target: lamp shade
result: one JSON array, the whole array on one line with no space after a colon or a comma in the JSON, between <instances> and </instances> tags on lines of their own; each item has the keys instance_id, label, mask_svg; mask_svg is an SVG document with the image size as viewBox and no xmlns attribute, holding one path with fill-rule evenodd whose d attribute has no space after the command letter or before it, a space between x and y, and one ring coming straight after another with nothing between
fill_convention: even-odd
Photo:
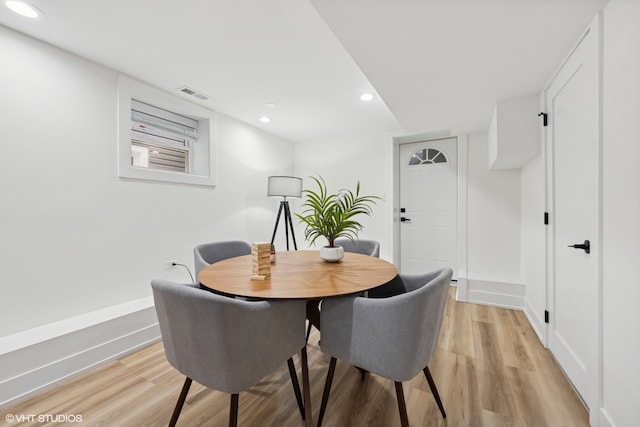
<instances>
[{"instance_id":1,"label":"lamp shade","mask_svg":"<svg viewBox=\"0 0 640 427\"><path fill-rule=\"evenodd\" d=\"M297 177L289 176L268 176L268 196L295 197L302 198L302 179Z\"/></svg>"}]
</instances>

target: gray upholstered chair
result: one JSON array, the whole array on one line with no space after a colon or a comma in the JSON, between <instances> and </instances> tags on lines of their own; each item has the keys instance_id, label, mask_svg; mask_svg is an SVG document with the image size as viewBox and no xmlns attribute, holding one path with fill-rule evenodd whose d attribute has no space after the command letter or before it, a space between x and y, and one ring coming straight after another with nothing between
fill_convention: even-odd
<instances>
[{"instance_id":1,"label":"gray upholstered chair","mask_svg":"<svg viewBox=\"0 0 640 427\"><path fill-rule=\"evenodd\" d=\"M187 376L170 422L170 426L175 426L193 379L207 387L231 394L230 425L235 427L237 420L239 393L249 388L287 361L295 394L301 414L304 419L303 404L292 355L299 351L305 351L305 301L246 301L229 298L201 290L194 284L179 284L162 280L153 280L151 284L163 342L167 359L171 365Z\"/></svg>"},{"instance_id":2,"label":"gray upholstered chair","mask_svg":"<svg viewBox=\"0 0 640 427\"><path fill-rule=\"evenodd\" d=\"M338 246L342 246L345 252L359 253L376 257L379 257L380 245L378 241L372 240L353 240L346 238L339 238L334 241L334 244Z\"/></svg>"},{"instance_id":3,"label":"gray upholstered chair","mask_svg":"<svg viewBox=\"0 0 640 427\"><path fill-rule=\"evenodd\" d=\"M194 248L194 261L196 277L196 282L199 273L202 269L209 265L222 260L238 256L247 255L251 254L251 244L244 241L219 241L199 245Z\"/></svg>"},{"instance_id":4,"label":"gray upholstered chair","mask_svg":"<svg viewBox=\"0 0 640 427\"><path fill-rule=\"evenodd\" d=\"M377 257L379 257L380 245L378 241L372 240L352 240L348 238L339 238L334 240L334 245L338 246L342 246L345 252L357 253ZM313 325L319 330L320 328L320 308L321 300L316 299L308 301L307 306L307 318L309 321L307 329L307 340L309 337Z\"/></svg>"},{"instance_id":5,"label":"gray upholstered chair","mask_svg":"<svg viewBox=\"0 0 640 427\"><path fill-rule=\"evenodd\" d=\"M399 275L403 290L400 294L384 298L367 298L355 296L324 299L321 313L322 337L320 344L321 350L331 356L318 422L319 427L325 412L337 359L341 359L372 373L394 380L402 426L407 427L408 423L402 383L415 377L419 372L423 371L441 413L446 418L445 411L427 365L435 352L453 270L446 268L423 275Z\"/></svg>"}]
</instances>

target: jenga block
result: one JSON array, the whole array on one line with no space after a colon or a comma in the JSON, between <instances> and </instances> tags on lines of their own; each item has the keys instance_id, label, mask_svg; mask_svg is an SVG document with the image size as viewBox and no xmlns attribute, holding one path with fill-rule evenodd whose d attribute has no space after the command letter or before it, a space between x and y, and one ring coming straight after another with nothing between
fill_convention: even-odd
<instances>
[{"instance_id":1,"label":"jenga block","mask_svg":"<svg viewBox=\"0 0 640 427\"><path fill-rule=\"evenodd\" d=\"M264 278L271 275L271 264L270 260L271 250L271 245L268 243L252 243L252 280L264 280ZM258 277L263 277L262 279L258 279Z\"/></svg>"}]
</instances>

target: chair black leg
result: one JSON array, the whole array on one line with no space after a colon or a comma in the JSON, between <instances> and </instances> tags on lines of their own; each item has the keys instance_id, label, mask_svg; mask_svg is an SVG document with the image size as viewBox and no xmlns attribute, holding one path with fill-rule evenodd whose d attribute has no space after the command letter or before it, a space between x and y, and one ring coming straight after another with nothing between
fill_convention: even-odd
<instances>
[{"instance_id":1,"label":"chair black leg","mask_svg":"<svg viewBox=\"0 0 640 427\"><path fill-rule=\"evenodd\" d=\"M446 414L438 392L435 383L427 366L423 370L425 376L429 385L433 395L440 410L443 417L444 418L446 418Z\"/></svg>"},{"instance_id":2,"label":"chair black leg","mask_svg":"<svg viewBox=\"0 0 640 427\"><path fill-rule=\"evenodd\" d=\"M308 300L306 304L306 316L309 323L307 327L306 339L308 341L311 331L313 325L316 329L320 330L320 311L319 306L321 299L314 299L312 300Z\"/></svg>"},{"instance_id":3,"label":"chair black leg","mask_svg":"<svg viewBox=\"0 0 640 427\"><path fill-rule=\"evenodd\" d=\"M230 404L230 406L229 427L237 427L238 413L239 394L236 393L231 395Z\"/></svg>"},{"instance_id":4,"label":"chair black leg","mask_svg":"<svg viewBox=\"0 0 640 427\"><path fill-rule=\"evenodd\" d=\"M190 387L192 382L192 378L186 377L184 384L173 412L172 416L170 420L169 427L174 427L176 424L187 396Z\"/></svg>"},{"instance_id":5,"label":"chair black leg","mask_svg":"<svg viewBox=\"0 0 640 427\"><path fill-rule=\"evenodd\" d=\"M311 321L309 321L306 333L306 341L308 341L311 331L312 325Z\"/></svg>"},{"instance_id":6,"label":"chair black leg","mask_svg":"<svg viewBox=\"0 0 640 427\"><path fill-rule=\"evenodd\" d=\"M300 352L301 358L302 372L303 394L305 417L304 415L305 425L310 426L313 420L312 415L312 410L309 378L308 361L306 345L302 348Z\"/></svg>"},{"instance_id":7,"label":"chair black leg","mask_svg":"<svg viewBox=\"0 0 640 427\"><path fill-rule=\"evenodd\" d=\"M288 366L292 384L302 419L305 420L304 406L302 401L302 397L300 389L297 375L294 363L292 358L289 358L287 361Z\"/></svg>"},{"instance_id":8,"label":"chair black leg","mask_svg":"<svg viewBox=\"0 0 640 427\"><path fill-rule=\"evenodd\" d=\"M401 422L401 427L409 427L408 417L406 409L405 401L404 396L402 382L395 381L395 386L400 416Z\"/></svg>"},{"instance_id":9,"label":"chair black leg","mask_svg":"<svg viewBox=\"0 0 640 427\"><path fill-rule=\"evenodd\" d=\"M362 368L358 367L355 367L360 371L361 377L361 381L364 381L365 377L368 372L368 371Z\"/></svg>"},{"instance_id":10,"label":"chair black leg","mask_svg":"<svg viewBox=\"0 0 640 427\"><path fill-rule=\"evenodd\" d=\"M320 411L318 417L318 422L317 426L321 427L322 422L329 396L333 377L335 369L336 363L336 358L331 357L330 363L326 379L322 400Z\"/></svg>"}]
</instances>

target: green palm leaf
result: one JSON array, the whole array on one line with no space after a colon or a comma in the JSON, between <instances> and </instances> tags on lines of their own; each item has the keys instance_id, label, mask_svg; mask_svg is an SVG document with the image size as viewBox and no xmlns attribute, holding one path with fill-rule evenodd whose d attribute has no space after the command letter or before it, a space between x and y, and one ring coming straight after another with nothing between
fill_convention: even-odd
<instances>
[{"instance_id":1,"label":"green palm leaf","mask_svg":"<svg viewBox=\"0 0 640 427\"><path fill-rule=\"evenodd\" d=\"M295 214L305 226L305 239L314 245L318 238L323 237L329 242L329 246L333 246L336 238L341 237L346 237L353 240L357 238L358 232L364 228L354 217L358 215L371 215L375 204L379 197L368 195L360 195L360 181L357 182L355 193L347 189L343 189L336 193L330 194L322 177L311 177L318 187L317 191L307 189L302 191L306 196L302 212Z\"/></svg>"}]
</instances>

